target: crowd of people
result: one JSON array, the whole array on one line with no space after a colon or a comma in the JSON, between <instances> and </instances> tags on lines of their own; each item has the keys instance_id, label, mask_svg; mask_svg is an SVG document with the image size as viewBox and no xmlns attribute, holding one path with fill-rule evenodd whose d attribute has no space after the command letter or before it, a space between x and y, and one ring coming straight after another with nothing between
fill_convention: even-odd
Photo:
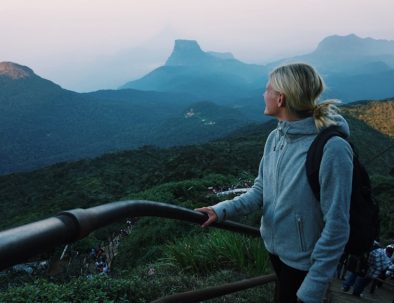
<instances>
[{"instance_id":1,"label":"crowd of people","mask_svg":"<svg viewBox=\"0 0 394 303\"><path fill-rule=\"evenodd\" d=\"M120 229L119 233L114 233L105 246L99 246L91 249L89 256L91 261L93 261L95 265L96 273L101 274L110 274L110 266L111 260L116 254L117 247L121 238L129 235L136 220L135 218L132 219L127 219L125 227ZM105 253L107 249L108 253Z\"/></svg>"},{"instance_id":2,"label":"crowd of people","mask_svg":"<svg viewBox=\"0 0 394 303\"><path fill-rule=\"evenodd\" d=\"M105 250L100 247L98 248L92 248L90 254L90 258L94 261L96 270L98 274L108 274L110 270L107 261L107 257L104 251Z\"/></svg>"}]
</instances>

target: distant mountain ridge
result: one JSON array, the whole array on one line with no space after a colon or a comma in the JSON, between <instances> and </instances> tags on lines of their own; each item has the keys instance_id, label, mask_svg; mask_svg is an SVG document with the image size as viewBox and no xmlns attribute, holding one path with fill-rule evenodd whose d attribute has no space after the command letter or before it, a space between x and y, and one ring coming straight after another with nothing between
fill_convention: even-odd
<instances>
[{"instance_id":1,"label":"distant mountain ridge","mask_svg":"<svg viewBox=\"0 0 394 303\"><path fill-rule=\"evenodd\" d=\"M276 61L265 65L255 65L243 63L232 56L213 56L208 52L204 52L195 40L176 40L173 51L164 65L156 69L139 79L127 83L120 88L131 88L144 90L189 92L198 96L226 103L228 99L241 98L248 98L255 95L257 91L263 92L267 79L267 74L276 66L291 62L305 62L314 65L323 75L326 81L328 89L325 95L328 98L338 98L346 102L350 102L362 99L380 99L394 96L394 41L361 38L352 34L345 36L332 35L322 40L314 51L308 54Z\"/></svg>"},{"instance_id":2,"label":"distant mountain ridge","mask_svg":"<svg viewBox=\"0 0 394 303\"><path fill-rule=\"evenodd\" d=\"M312 53L297 57L295 59L304 60L311 63L316 66L324 72L332 74L342 73L346 76L365 74L375 75L382 72L392 71L394 68L394 41L371 39L373 38L361 38L353 34L346 36L339 36L335 35L323 39Z\"/></svg>"},{"instance_id":3,"label":"distant mountain ridge","mask_svg":"<svg viewBox=\"0 0 394 303\"><path fill-rule=\"evenodd\" d=\"M374 56L378 55L383 56L387 55L390 56L394 56L394 41L380 39L366 38L361 38L353 34L349 34L351 35L343 36L335 35L327 37L320 42L314 52L316 53L339 56L337 55L358 56Z\"/></svg>"}]
</instances>

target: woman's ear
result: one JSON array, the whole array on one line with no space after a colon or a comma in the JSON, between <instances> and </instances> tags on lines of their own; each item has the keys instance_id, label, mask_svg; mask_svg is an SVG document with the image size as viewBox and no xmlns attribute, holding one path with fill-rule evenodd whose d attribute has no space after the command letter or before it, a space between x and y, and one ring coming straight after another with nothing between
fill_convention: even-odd
<instances>
[{"instance_id":1,"label":"woman's ear","mask_svg":"<svg viewBox=\"0 0 394 303\"><path fill-rule=\"evenodd\" d=\"M286 99L284 94L282 93L280 93L278 99L278 107L285 107L286 104L284 103L286 103L285 100Z\"/></svg>"}]
</instances>

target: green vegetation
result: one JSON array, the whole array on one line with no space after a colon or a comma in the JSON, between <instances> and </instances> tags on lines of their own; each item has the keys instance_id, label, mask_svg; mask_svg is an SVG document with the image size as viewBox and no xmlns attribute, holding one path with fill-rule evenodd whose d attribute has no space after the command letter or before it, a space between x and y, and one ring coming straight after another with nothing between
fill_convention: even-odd
<instances>
[{"instance_id":1,"label":"green vegetation","mask_svg":"<svg viewBox=\"0 0 394 303\"><path fill-rule=\"evenodd\" d=\"M45 279L38 279L31 283L27 283L16 287L10 288L5 292L0 293L0 302L14 303L29 302L46 302L63 303L76 302L87 303L96 302L111 303L115 302L122 303L130 302L137 303L146 303L171 293L177 293L194 289L199 289L244 279L244 275L235 273L227 270L220 270L207 277L202 277L198 275L185 272L176 272L165 265L158 264L155 268L156 270L154 276L147 274L150 268L146 266L141 266L135 269L134 273L126 278L100 276L88 277L81 277L61 284L52 282ZM267 303L272 301L272 284L248 290L242 292L242 296L236 293L219 298L210 300L205 302L214 303L230 302L239 303Z\"/></svg>"},{"instance_id":2,"label":"green vegetation","mask_svg":"<svg viewBox=\"0 0 394 303\"><path fill-rule=\"evenodd\" d=\"M167 245L164 250L164 256L163 261L172 265L179 266L182 270L200 273L205 273L214 270L220 270L224 264L239 271L245 271L257 274L261 274L269 268L267 262L268 260L267 253L264 249L260 239L251 239L250 237L242 236L232 233L214 230L213 232L207 234L188 237Z\"/></svg>"},{"instance_id":3,"label":"green vegetation","mask_svg":"<svg viewBox=\"0 0 394 303\"><path fill-rule=\"evenodd\" d=\"M380 209L381 230L380 231L381 240L382 240L384 244L394 243L394 174L391 176L376 176L371 179L374 185L373 189L373 193L374 197L379 205Z\"/></svg>"},{"instance_id":4,"label":"green vegetation","mask_svg":"<svg viewBox=\"0 0 394 303\"><path fill-rule=\"evenodd\" d=\"M164 149L148 146L136 150L106 155L96 159L67 163L62 163L37 171L0 177L0 227L4 229L38 220L55 214L62 210L80 207L85 208L114 201L140 199L171 203L192 209L198 207L216 203L220 200L209 188L224 188L253 180L262 154L265 138L275 124L271 122L264 125L254 125L241 129L230 137L207 144ZM64 272L60 275L44 275L28 277L12 276L0 277L0 302L149 302L164 295L226 283L270 272L267 256L260 240L211 228L205 229L188 223L158 218L139 218L131 234L120 241L119 253L113 261L110 278L102 276L74 276ZM381 239L383 243L394 243L394 151L392 150L366 163L372 177L374 195L381 206ZM366 161L393 143L393 139L378 132L357 120L349 118L355 145L359 148L361 159ZM273 291L271 285L242 292L210 301L215 302L269 302ZM73 245L84 255L92 247L120 228L121 222L92 234ZM243 222L257 227L259 223L259 213L246 218L239 218Z\"/></svg>"}]
</instances>

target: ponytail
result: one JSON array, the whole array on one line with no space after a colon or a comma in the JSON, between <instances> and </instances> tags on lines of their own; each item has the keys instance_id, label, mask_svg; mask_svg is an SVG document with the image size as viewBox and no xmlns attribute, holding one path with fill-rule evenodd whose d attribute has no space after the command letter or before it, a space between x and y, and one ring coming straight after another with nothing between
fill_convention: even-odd
<instances>
[{"instance_id":1,"label":"ponytail","mask_svg":"<svg viewBox=\"0 0 394 303\"><path fill-rule=\"evenodd\" d=\"M314 106L313 111L313 116L315 124L318 130L328 127L332 125L336 125L336 122L329 117L336 114L338 114L339 110L339 108L335 105L339 103L341 101L333 99L329 99L331 100L326 100L319 103Z\"/></svg>"}]
</instances>

